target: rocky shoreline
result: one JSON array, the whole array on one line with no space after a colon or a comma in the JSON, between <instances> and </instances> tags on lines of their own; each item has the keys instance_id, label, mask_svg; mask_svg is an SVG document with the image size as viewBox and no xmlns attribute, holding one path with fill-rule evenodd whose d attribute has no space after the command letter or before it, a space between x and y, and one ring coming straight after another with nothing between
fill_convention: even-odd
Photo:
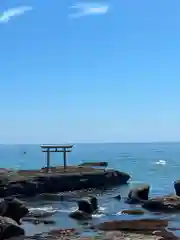
<instances>
[{"instance_id":1,"label":"rocky shoreline","mask_svg":"<svg viewBox=\"0 0 180 240\"><path fill-rule=\"evenodd\" d=\"M48 220L49 214L50 213L33 211L27 208L26 204L16 198L11 197L5 198L0 200L0 240L13 238L20 239L33 239L40 240L45 239L49 240L62 239L66 240L73 239L85 240L96 239L104 239L108 240L112 239L121 240L121 239L132 240L144 239L151 240L176 240L180 239L171 232L173 230L180 230L180 229L173 229L169 227L168 219L161 219L161 213L180 213L180 181L174 181L175 195L163 196L149 199L150 186L146 184L130 190L128 196L124 199L119 195L114 198L114 201L119 201L119 205L123 201L131 205L131 209L127 209L122 210L121 214L132 215L136 216L136 219L126 220L120 219L111 221L107 221L90 226L90 228L94 233L94 237L83 237L77 229L57 229L31 237L25 237L25 232L22 226L22 222L29 222L33 224L55 224L54 220ZM98 198L90 196L88 197L77 200L77 209L69 214L69 217L78 221L90 220L93 216L93 214L100 212L98 204ZM146 212L145 211L156 213L158 213L155 218L140 218L137 216L142 215ZM139 205L139 209L135 208ZM48 194L46 196L48 199Z\"/></svg>"}]
</instances>

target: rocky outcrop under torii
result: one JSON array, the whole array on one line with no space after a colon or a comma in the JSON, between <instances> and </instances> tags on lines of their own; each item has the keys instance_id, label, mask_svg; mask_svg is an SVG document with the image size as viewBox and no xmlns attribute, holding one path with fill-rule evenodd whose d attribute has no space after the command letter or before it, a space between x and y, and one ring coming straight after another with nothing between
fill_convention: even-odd
<instances>
[{"instance_id":1,"label":"rocky outcrop under torii","mask_svg":"<svg viewBox=\"0 0 180 240\"><path fill-rule=\"evenodd\" d=\"M4 175L0 175L0 197L4 198L8 196L29 197L38 195L44 193L53 193L69 191L92 188L99 188L113 186L117 185L126 184L130 177L129 175L123 172L118 171L114 170L102 170L90 168L78 167L74 167L75 170L71 173L69 169L65 172L43 173L35 171L21 171L8 176L8 177Z\"/></svg>"}]
</instances>

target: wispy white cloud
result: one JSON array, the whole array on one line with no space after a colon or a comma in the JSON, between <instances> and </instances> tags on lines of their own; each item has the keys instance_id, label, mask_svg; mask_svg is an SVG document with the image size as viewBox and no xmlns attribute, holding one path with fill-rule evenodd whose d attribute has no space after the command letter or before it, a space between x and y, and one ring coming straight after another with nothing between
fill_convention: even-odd
<instances>
[{"instance_id":1,"label":"wispy white cloud","mask_svg":"<svg viewBox=\"0 0 180 240\"><path fill-rule=\"evenodd\" d=\"M69 15L72 17L80 17L90 15L95 15L106 14L108 12L109 8L109 6L104 4L98 3L77 3L77 4L70 7L70 8L78 10L77 11L77 12Z\"/></svg>"},{"instance_id":2,"label":"wispy white cloud","mask_svg":"<svg viewBox=\"0 0 180 240\"><path fill-rule=\"evenodd\" d=\"M1 14L0 15L0 23L5 23L9 22L12 17L14 17L19 16L24 14L25 12L33 10L32 9L32 7L28 6L19 6L21 7L11 8L5 11Z\"/></svg>"}]
</instances>

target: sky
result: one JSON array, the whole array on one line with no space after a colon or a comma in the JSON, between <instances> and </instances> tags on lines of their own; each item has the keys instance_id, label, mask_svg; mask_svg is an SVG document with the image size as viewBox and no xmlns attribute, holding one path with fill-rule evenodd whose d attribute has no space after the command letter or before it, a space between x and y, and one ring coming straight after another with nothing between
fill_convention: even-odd
<instances>
[{"instance_id":1,"label":"sky","mask_svg":"<svg viewBox=\"0 0 180 240\"><path fill-rule=\"evenodd\" d=\"M0 143L34 143L103 142L141 142L164 141L180 141L180 5L180 0L107 0L93 1L57 0L0 0L0 130Z\"/></svg>"}]
</instances>

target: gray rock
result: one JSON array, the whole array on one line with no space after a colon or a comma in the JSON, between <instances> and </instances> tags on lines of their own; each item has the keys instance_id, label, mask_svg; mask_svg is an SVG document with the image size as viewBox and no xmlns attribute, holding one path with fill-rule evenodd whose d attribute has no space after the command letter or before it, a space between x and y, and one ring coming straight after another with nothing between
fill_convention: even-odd
<instances>
[{"instance_id":1,"label":"gray rock","mask_svg":"<svg viewBox=\"0 0 180 240\"><path fill-rule=\"evenodd\" d=\"M180 196L180 180L176 180L174 183L174 188L177 196Z\"/></svg>"},{"instance_id":2,"label":"gray rock","mask_svg":"<svg viewBox=\"0 0 180 240\"><path fill-rule=\"evenodd\" d=\"M140 186L131 190L130 191L128 195L128 197L126 201L126 203L131 204L143 203L143 202L148 200L148 198L150 187L149 185L143 185L141 186Z\"/></svg>"},{"instance_id":3,"label":"gray rock","mask_svg":"<svg viewBox=\"0 0 180 240\"><path fill-rule=\"evenodd\" d=\"M3 215L4 216L11 218L18 223L19 223L21 218L27 215L29 211L28 210L28 209L24 204L23 202L15 198L7 198L6 197L5 202L7 206L7 208Z\"/></svg>"},{"instance_id":4,"label":"gray rock","mask_svg":"<svg viewBox=\"0 0 180 240\"><path fill-rule=\"evenodd\" d=\"M18 237L24 235L24 230L13 220L9 218L5 217L0 217L0 240L8 239L14 237Z\"/></svg>"}]
</instances>

